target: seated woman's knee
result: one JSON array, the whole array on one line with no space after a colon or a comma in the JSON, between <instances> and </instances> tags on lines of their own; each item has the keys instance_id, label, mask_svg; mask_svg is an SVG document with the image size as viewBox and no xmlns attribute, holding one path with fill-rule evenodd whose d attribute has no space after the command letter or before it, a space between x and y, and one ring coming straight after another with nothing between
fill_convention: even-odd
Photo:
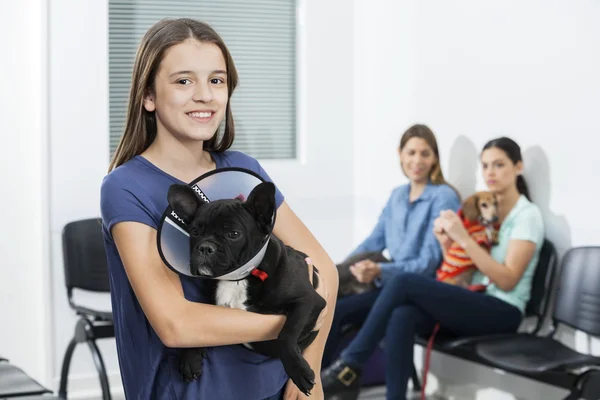
<instances>
[{"instance_id":1,"label":"seated woman's knee","mask_svg":"<svg viewBox=\"0 0 600 400\"><path fill-rule=\"evenodd\" d=\"M427 278L419 274L410 272L400 272L392 277L389 282L389 286L393 286L394 289L400 291L405 292L419 285L419 282L422 282L422 280Z\"/></svg>"}]
</instances>

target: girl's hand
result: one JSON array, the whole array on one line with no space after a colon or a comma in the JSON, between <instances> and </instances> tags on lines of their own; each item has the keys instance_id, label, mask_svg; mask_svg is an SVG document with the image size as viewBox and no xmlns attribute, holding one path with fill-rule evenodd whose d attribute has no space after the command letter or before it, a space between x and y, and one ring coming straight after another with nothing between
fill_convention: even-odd
<instances>
[{"instance_id":1,"label":"girl's hand","mask_svg":"<svg viewBox=\"0 0 600 400\"><path fill-rule=\"evenodd\" d=\"M314 273L317 275L319 282L319 286L315 289L318 294L325 299L326 303L329 295L327 288L323 279L318 273ZM327 304L321 312L314 326L313 331L318 331L323 324L328 312ZM307 257L305 260L308 263L309 279L312 285L313 282L313 271L314 271L311 259Z\"/></svg>"},{"instance_id":2,"label":"girl's hand","mask_svg":"<svg viewBox=\"0 0 600 400\"><path fill-rule=\"evenodd\" d=\"M310 397L305 396L297 387L291 379L287 381L285 389L283 399L286 400L304 400L308 399L313 400L324 400L324 394L322 386L319 378L310 393Z\"/></svg>"}]
</instances>

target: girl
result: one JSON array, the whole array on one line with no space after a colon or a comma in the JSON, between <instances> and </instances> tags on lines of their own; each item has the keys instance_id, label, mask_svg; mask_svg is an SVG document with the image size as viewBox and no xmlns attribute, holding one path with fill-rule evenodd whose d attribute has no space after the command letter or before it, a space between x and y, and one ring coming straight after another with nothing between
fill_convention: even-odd
<instances>
[{"instance_id":1,"label":"girl","mask_svg":"<svg viewBox=\"0 0 600 400\"><path fill-rule=\"evenodd\" d=\"M460 205L460 199L455 190L446 183L441 168L436 138L430 128L424 125L413 125L405 132L400 141L399 152L401 168L409 180L407 184L400 186L393 191L373 231L350 255L344 264L351 265L350 271L360 283L374 283L379 287L386 284L392 277L401 272L410 271L432 276L442 260L442 253L435 237L432 233L433 222L439 215L441 211L446 209L457 210ZM361 325L379 293L379 289L366 293L342 297L338 301L330 334L328 338L322 365L327 366L338 349L342 326L347 324ZM393 261L386 260L381 253L387 247Z\"/></svg>"},{"instance_id":2,"label":"girl","mask_svg":"<svg viewBox=\"0 0 600 400\"><path fill-rule=\"evenodd\" d=\"M229 52L219 35L206 24L188 19L158 21L144 36L136 55L124 134L101 187L101 208L109 270L117 349L125 394L128 399L252 399L281 398L285 391L286 399L305 398L287 377L279 360L265 357L236 344L275 339L284 323L285 316L264 315L209 305L200 280L175 274L162 263L157 247L157 226L167 205L167 190L173 183L188 183L208 171L224 167L239 167L249 169L270 180L267 174L256 160L242 153L228 150L234 139L234 127L230 99L237 83L237 72ZM277 190L276 199L278 209L273 233L287 244L310 255L320 269L324 282L322 296L337 292L337 275L333 263L318 242L285 202L282 194ZM183 381L178 369L178 347L209 347L201 377L189 384ZM315 327L321 332L304 354L317 376L312 398L322 398L322 389L319 379L321 357L332 317L323 312ZM225 125L222 135L217 130L224 119ZM334 295L327 306L334 307Z\"/></svg>"},{"instance_id":3,"label":"girl","mask_svg":"<svg viewBox=\"0 0 600 400\"><path fill-rule=\"evenodd\" d=\"M383 288L359 333L337 361L321 375L326 395L344 393L344 399L356 398L361 368L382 338L386 337L386 373L387 399L406 399L406 389L412 371L414 338L416 334L428 336L439 321L441 329L457 336L469 336L516 332L522 320L526 304L530 296L531 284L544 238L544 227L540 209L532 203L522 174L523 166L520 148L513 140L503 137L486 143L481 155L484 178L489 190L496 193L498 200L498 214L501 225L497 244L489 254L473 240L454 211L445 209L435 221L434 231L441 248L447 248L453 240L463 247L478 269L472 283L487 285L485 294L470 291L464 288L444 283L413 273L403 273L394 277Z\"/></svg>"}]
</instances>

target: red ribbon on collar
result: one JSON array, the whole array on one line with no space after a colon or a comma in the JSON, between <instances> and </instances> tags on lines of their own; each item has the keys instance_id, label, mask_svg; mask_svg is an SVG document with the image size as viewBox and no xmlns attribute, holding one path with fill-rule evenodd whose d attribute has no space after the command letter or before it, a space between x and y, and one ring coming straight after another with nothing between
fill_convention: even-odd
<instances>
[{"instance_id":1,"label":"red ribbon on collar","mask_svg":"<svg viewBox=\"0 0 600 400\"><path fill-rule=\"evenodd\" d=\"M264 271L260 270L257 268L256 268L251 271L251 273L252 275L258 278L262 281L264 282L268 277L268 274Z\"/></svg>"}]
</instances>

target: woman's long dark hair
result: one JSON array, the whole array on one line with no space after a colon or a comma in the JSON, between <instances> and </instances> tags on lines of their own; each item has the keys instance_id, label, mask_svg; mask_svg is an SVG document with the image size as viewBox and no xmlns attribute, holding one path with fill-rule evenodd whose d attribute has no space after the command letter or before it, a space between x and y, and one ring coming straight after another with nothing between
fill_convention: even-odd
<instances>
[{"instance_id":1,"label":"woman's long dark hair","mask_svg":"<svg viewBox=\"0 0 600 400\"><path fill-rule=\"evenodd\" d=\"M515 164L523 161L520 146L513 140L507 137L500 137L490 141L483 147L483 151L492 148L497 148L505 152L509 159ZM528 187L524 178L522 175L518 175L516 183L517 189L519 193L525 195L530 202L531 200Z\"/></svg>"}]
</instances>

